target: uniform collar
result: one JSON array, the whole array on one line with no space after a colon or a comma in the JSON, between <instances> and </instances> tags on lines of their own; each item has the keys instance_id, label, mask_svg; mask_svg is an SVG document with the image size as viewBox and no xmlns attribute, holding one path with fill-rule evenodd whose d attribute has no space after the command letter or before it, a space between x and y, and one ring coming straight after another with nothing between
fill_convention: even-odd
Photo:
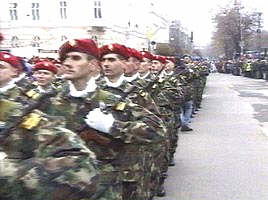
<instances>
[{"instance_id":1,"label":"uniform collar","mask_svg":"<svg viewBox=\"0 0 268 200\"><path fill-rule=\"evenodd\" d=\"M85 89L80 91L75 88L71 81L67 82L69 83L70 95L74 97L85 97L89 94L87 93L94 92L96 90L97 86L94 79L91 78L87 83L87 85Z\"/></svg>"},{"instance_id":2,"label":"uniform collar","mask_svg":"<svg viewBox=\"0 0 268 200\"><path fill-rule=\"evenodd\" d=\"M140 73L139 72L138 76L140 79L144 79L149 76L150 72L148 72L143 76L142 77Z\"/></svg>"},{"instance_id":3,"label":"uniform collar","mask_svg":"<svg viewBox=\"0 0 268 200\"><path fill-rule=\"evenodd\" d=\"M174 72L173 71L169 72L164 71L164 74L168 76L174 75L173 74Z\"/></svg>"},{"instance_id":4,"label":"uniform collar","mask_svg":"<svg viewBox=\"0 0 268 200\"><path fill-rule=\"evenodd\" d=\"M0 87L0 93L4 93L9 90L15 87L16 86L15 82L17 81L14 80L12 80L8 82L4 87Z\"/></svg>"},{"instance_id":5,"label":"uniform collar","mask_svg":"<svg viewBox=\"0 0 268 200\"><path fill-rule=\"evenodd\" d=\"M123 75L121 75L119 79L114 83L110 81L107 77L104 77L104 78L106 82L107 86L111 87L116 88L120 86L122 85L120 84L122 84L125 79L126 81L126 77Z\"/></svg>"},{"instance_id":6,"label":"uniform collar","mask_svg":"<svg viewBox=\"0 0 268 200\"><path fill-rule=\"evenodd\" d=\"M37 88L35 88L39 91L37 92L44 93L45 93L45 91L41 86L37 86Z\"/></svg>"},{"instance_id":7,"label":"uniform collar","mask_svg":"<svg viewBox=\"0 0 268 200\"><path fill-rule=\"evenodd\" d=\"M100 74L96 75L98 76L92 77L92 79L97 80L100 76Z\"/></svg>"},{"instance_id":8,"label":"uniform collar","mask_svg":"<svg viewBox=\"0 0 268 200\"><path fill-rule=\"evenodd\" d=\"M125 77L125 79L129 82L131 82L137 79L139 74L137 73L129 77Z\"/></svg>"},{"instance_id":9,"label":"uniform collar","mask_svg":"<svg viewBox=\"0 0 268 200\"><path fill-rule=\"evenodd\" d=\"M20 74L17 78L14 78L10 81L3 87L0 87L0 93L4 93L9 90L15 87L16 86L16 82L17 82L24 78L25 76L25 74L24 73Z\"/></svg>"}]
</instances>

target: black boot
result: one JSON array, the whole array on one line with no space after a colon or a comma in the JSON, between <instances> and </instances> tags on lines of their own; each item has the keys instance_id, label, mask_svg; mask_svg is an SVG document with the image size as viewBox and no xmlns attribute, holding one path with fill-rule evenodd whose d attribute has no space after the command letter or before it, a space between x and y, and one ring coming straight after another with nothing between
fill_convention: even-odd
<instances>
[{"instance_id":1,"label":"black boot","mask_svg":"<svg viewBox=\"0 0 268 200\"><path fill-rule=\"evenodd\" d=\"M184 124L181 128L181 131L193 131L193 129L185 125Z\"/></svg>"},{"instance_id":2,"label":"black boot","mask_svg":"<svg viewBox=\"0 0 268 200\"><path fill-rule=\"evenodd\" d=\"M164 186L164 181L165 179L161 177L160 180L159 185L157 191L157 196L159 197L163 197L167 194L166 193Z\"/></svg>"},{"instance_id":3,"label":"black boot","mask_svg":"<svg viewBox=\"0 0 268 200\"><path fill-rule=\"evenodd\" d=\"M164 197L166 194L166 192L163 184L161 185L160 185L157 191L157 196L160 197Z\"/></svg>"},{"instance_id":4,"label":"black boot","mask_svg":"<svg viewBox=\"0 0 268 200\"><path fill-rule=\"evenodd\" d=\"M172 156L169 161L169 166L175 166L175 164L174 157Z\"/></svg>"}]
</instances>

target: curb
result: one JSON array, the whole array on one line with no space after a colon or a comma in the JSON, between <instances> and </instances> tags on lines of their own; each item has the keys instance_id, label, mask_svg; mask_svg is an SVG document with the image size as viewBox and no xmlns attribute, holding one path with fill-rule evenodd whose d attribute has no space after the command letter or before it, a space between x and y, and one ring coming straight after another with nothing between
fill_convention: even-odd
<instances>
[{"instance_id":1,"label":"curb","mask_svg":"<svg viewBox=\"0 0 268 200\"><path fill-rule=\"evenodd\" d=\"M268 138L268 122L264 122L266 123L260 124L260 128L263 134Z\"/></svg>"}]
</instances>

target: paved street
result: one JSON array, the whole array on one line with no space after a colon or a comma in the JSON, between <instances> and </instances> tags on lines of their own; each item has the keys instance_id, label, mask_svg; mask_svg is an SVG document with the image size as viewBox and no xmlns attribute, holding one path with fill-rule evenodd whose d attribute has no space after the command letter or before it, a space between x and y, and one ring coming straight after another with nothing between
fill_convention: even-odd
<instances>
[{"instance_id":1,"label":"paved street","mask_svg":"<svg viewBox=\"0 0 268 200\"><path fill-rule=\"evenodd\" d=\"M169 176L166 183L167 196L163 198L154 198L160 200L268 200L268 135L266 130L268 130L268 82L261 80L251 79L239 76L235 76L228 74L211 74L208 78L207 86L204 97L201 109L193 120L191 125L195 130L188 134L181 134L179 145L176 155L176 161L177 165L169 169Z\"/></svg>"}]
</instances>

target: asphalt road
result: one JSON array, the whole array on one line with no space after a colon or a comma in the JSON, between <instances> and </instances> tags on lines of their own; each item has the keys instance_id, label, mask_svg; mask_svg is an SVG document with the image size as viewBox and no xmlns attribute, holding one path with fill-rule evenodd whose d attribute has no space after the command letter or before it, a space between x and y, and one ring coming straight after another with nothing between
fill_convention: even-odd
<instances>
[{"instance_id":1,"label":"asphalt road","mask_svg":"<svg viewBox=\"0 0 268 200\"><path fill-rule=\"evenodd\" d=\"M169 175L165 184L167 196L160 198L155 198L155 200L268 200L268 136L267 132L268 128L268 82L261 80L251 79L239 76L235 76L228 74L220 74L216 73L209 76L202 104L202 108L193 119L191 125L195 131L185 134L180 134L179 146L175 156L176 166L169 169Z\"/></svg>"}]
</instances>

